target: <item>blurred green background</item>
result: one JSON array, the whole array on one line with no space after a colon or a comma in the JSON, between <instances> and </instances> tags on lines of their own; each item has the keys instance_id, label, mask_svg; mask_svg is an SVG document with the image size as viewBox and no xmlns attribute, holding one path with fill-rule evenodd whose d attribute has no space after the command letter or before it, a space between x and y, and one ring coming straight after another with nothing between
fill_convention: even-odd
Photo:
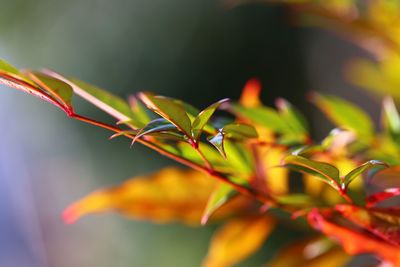
<instances>
[{"instance_id":1,"label":"blurred green background","mask_svg":"<svg viewBox=\"0 0 400 267\"><path fill-rule=\"evenodd\" d=\"M252 4L229 8L222 1L174 0L167 1L125 0L111 1L103 0L71 1L51 0L0 0L0 56L18 67L35 68L47 67L97 85L123 97L140 90L150 90L159 94L181 98L201 108L221 98L238 98L245 81L252 77L260 78L264 87L263 100L271 105L277 96L283 96L302 108L314 121L315 135L325 134L329 128L306 102L306 90L323 90L343 96L359 104L370 106L373 100L353 88L343 81L341 67L348 58L363 53L350 44L325 31L301 28L293 25L290 14L284 7ZM90 216L71 226L64 225L60 218L61 211L73 201L98 188L118 183L134 175L149 173L173 162L139 145L130 150L128 140L117 139L108 142L109 132L69 119L57 109L30 96L1 87L0 98L0 267L51 267L124 266L147 267L161 266L182 267L199 266L215 226L193 229L178 225L156 225L145 222L131 221L116 215ZM272 247L281 245L285 241L276 236L263 250L239 266L259 266L272 256ZM92 118L108 118L89 105L79 101L78 111Z\"/></svg>"}]
</instances>

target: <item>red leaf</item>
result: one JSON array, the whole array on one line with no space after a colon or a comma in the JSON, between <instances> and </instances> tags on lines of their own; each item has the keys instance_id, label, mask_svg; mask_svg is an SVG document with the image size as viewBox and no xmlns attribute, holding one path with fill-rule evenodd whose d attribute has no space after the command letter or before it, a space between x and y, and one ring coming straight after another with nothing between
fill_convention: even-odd
<instances>
[{"instance_id":1,"label":"red leaf","mask_svg":"<svg viewBox=\"0 0 400 267\"><path fill-rule=\"evenodd\" d=\"M392 197L400 195L400 188L396 187L398 188L389 188L384 190L384 191L373 194L366 198L366 203L367 207L372 207L381 202Z\"/></svg>"}]
</instances>

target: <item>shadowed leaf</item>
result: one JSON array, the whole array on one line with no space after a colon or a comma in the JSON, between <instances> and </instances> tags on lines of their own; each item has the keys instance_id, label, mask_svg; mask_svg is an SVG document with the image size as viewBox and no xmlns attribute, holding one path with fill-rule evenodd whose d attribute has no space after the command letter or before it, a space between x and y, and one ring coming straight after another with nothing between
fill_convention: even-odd
<instances>
[{"instance_id":1,"label":"shadowed leaf","mask_svg":"<svg viewBox=\"0 0 400 267\"><path fill-rule=\"evenodd\" d=\"M260 248L275 226L275 222L272 218L264 216L257 217L241 218L231 220L224 225L215 234L210 245L208 254L201 267L229 267L245 259Z\"/></svg>"},{"instance_id":2,"label":"shadowed leaf","mask_svg":"<svg viewBox=\"0 0 400 267\"><path fill-rule=\"evenodd\" d=\"M368 207L372 207L385 200L400 195L400 188L388 188L381 192L376 193L369 196L366 200L366 204Z\"/></svg>"},{"instance_id":3,"label":"shadowed leaf","mask_svg":"<svg viewBox=\"0 0 400 267\"><path fill-rule=\"evenodd\" d=\"M166 120L163 118L159 118L154 120L153 120L146 125L146 126L139 130L132 141L132 145L139 138L143 136L148 134L157 133L165 131L172 131L177 129L175 125L171 124L168 120Z\"/></svg>"}]
</instances>

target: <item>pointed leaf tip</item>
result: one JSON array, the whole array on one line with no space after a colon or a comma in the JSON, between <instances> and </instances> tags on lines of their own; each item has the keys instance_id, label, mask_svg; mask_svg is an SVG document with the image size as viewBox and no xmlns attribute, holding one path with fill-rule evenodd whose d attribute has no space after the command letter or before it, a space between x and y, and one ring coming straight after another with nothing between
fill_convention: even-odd
<instances>
[{"instance_id":1,"label":"pointed leaf tip","mask_svg":"<svg viewBox=\"0 0 400 267\"><path fill-rule=\"evenodd\" d=\"M258 79L254 78L253 78L249 80L248 80L245 85L239 101L242 106L247 107L256 107L261 105L260 97L261 89L261 83Z\"/></svg>"}]
</instances>

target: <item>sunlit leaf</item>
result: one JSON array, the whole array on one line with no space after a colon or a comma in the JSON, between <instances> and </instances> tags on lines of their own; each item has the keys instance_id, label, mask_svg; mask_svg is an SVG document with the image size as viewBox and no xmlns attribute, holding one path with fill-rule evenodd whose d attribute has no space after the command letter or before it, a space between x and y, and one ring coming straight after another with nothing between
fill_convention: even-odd
<instances>
[{"instance_id":1,"label":"sunlit leaf","mask_svg":"<svg viewBox=\"0 0 400 267\"><path fill-rule=\"evenodd\" d=\"M203 225L206 224L210 216L219 208L230 200L236 196L237 196L238 192L232 188L232 186L225 184L219 184L217 188L214 190L212 194L208 200L207 205L205 209L202 217L201 222Z\"/></svg>"},{"instance_id":2,"label":"sunlit leaf","mask_svg":"<svg viewBox=\"0 0 400 267\"><path fill-rule=\"evenodd\" d=\"M73 223L83 216L95 213L101 213L115 211L129 217L137 219L144 219L160 223L174 221L195 225L200 223L201 218L208 199L215 187L216 182L202 173L190 170L185 171L174 168L167 168L149 176L140 176L129 180L118 186L113 187L93 192L84 198L74 203L64 211L63 218L66 223ZM239 206L243 208L243 202L225 205L213 214L213 219L224 217L237 211Z\"/></svg>"},{"instance_id":3,"label":"sunlit leaf","mask_svg":"<svg viewBox=\"0 0 400 267\"><path fill-rule=\"evenodd\" d=\"M315 201L309 195L303 194L291 194L287 195L284 195L278 196L275 198L280 204L289 205L293 206L300 207L315 205Z\"/></svg>"},{"instance_id":4,"label":"sunlit leaf","mask_svg":"<svg viewBox=\"0 0 400 267\"><path fill-rule=\"evenodd\" d=\"M337 155L340 154L345 155L347 146L352 143L356 140L356 134L352 131L342 129L338 128L334 128L336 129L331 130L327 137L325 137L321 143L322 148L323 148Z\"/></svg>"},{"instance_id":5,"label":"sunlit leaf","mask_svg":"<svg viewBox=\"0 0 400 267\"><path fill-rule=\"evenodd\" d=\"M173 124L179 129L190 139L192 138L191 129L191 122L183 106L177 103L172 99L160 96L155 96L150 93L143 92L139 94L139 98L143 101L146 106Z\"/></svg>"},{"instance_id":6,"label":"sunlit leaf","mask_svg":"<svg viewBox=\"0 0 400 267\"><path fill-rule=\"evenodd\" d=\"M338 126L343 128L352 130L357 133L360 137L364 137L368 139L373 135L373 125L371 120L367 114L362 110L358 107L354 105L349 102L337 97L325 95L314 93L312 97L313 102Z\"/></svg>"},{"instance_id":7,"label":"sunlit leaf","mask_svg":"<svg viewBox=\"0 0 400 267\"><path fill-rule=\"evenodd\" d=\"M400 117L397 109L392 98L388 97L387 97L383 100L382 109L382 122L384 127L387 132L398 145L400 145Z\"/></svg>"},{"instance_id":8,"label":"sunlit leaf","mask_svg":"<svg viewBox=\"0 0 400 267\"><path fill-rule=\"evenodd\" d=\"M274 220L272 218L264 216L257 217L253 217L234 219L231 220L224 225L216 232L211 242L208 254L201 267L226 267L231 266L245 259L259 249L265 240L274 228L275 224Z\"/></svg>"},{"instance_id":9,"label":"sunlit leaf","mask_svg":"<svg viewBox=\"0 0 400 267\"><path fill-rule=\"evenodd\" d=\"M248 108L256 107L261 105L260 96L261 88L261 84L259 80L253 78L247 81L243 89L242 93L240 97L240 104L244 106L245 107L250 107Z\"/></svg>"},{"instance_id":10,"label":"sunlit leaf","mask_svg":"<svg viewBox=\"0 0 400 267\"><path fill-rule=\"evenodd\" d=\"M60 80L39 72L30 72L30 71L26 73L29 77L31 79L43 89L49 93L71 113L69 114L73 114L72 102L73 90L71 86L64 82Z\"/></svg>"},{"instance_id":11,"label":"sunlit leaf","mask_svg":"<svg viewBox=\"0 0 400 267\"><path fill-rule=\"evenodd\" d=\"M19 70L4 60L0 59L0 71L2 71L6 73L10 73L13 74L18 75L20 74Z\"/></svg>"},{"instance_id":12,"label":"sunlit leaf","mask_svg":"<svg viewBox=\"0 0 400 267\"><path fill-rule=\"evenodd\" d=\"M222 132L218 132L216 135L209 138L208 139L208 140L220 153L225 159L227 158L224 146L224 133Z\"/></svg>"},{"instance_id":13,"label":"sunlit leaf","mask_svg":"<svg viewBox=\"0 0 400 267\"><path fill-rule=\"evenodd\" d=\"M367 171L371 172L375 172L384 168L390 167L385 163L380 161L375 160L371 160L363 164L352 170L352 171L345 175L344 180L344 184L346 189L350 183L356 178L363 173Z\"/></svg>"},{"instance_id":14,"label":"sunlit leaf","mask_svg":"<svg viewBox=\"0 0 400 267\"><path fill-rule=\"evenodd\" d=\"M382 259L388 261L394 265L392 266L400 266L400 247L394 246L379 239L354 230L348 227L340 225L326 218L327 216L315 209L308 214L308 221L315 229L336 240L342 245L345 251L351 255L355 255L367 253L371 253L377 255Z\"/></svg>"},{"instance_id":15,"label":"sunlit leaf","mask_svg":"<svg viewBox=\"0 0 400 267\"><path fill-rule=\"evenodd\" d=\"M193 139L197 141L198 140L203 129L206 125L210 119L211 117L221 104L225 103L226 102L230 100L228 99L223 99L209 106L198 114L197 116L194 120L192 124L192 129Z\"/></svg>"},{"instance_id":16,"label":"sunlit leaf","mask_svg":"<svg viewBox=\"0 0 400 267\"><path fill-rule=\"evenodd\" d=\"M135 127L140 128L144 126L142 122L137 119L126 101L121 98L110 93L104 90L97 87L84 82L77 79L68 79L59 74L52 71L46 70L44 73L50 76L58 79L70 85L75 93L84 99L107 113L115 118L120 122L127 122L131 121L131 125Z\"/></svg>"},{"instance_id":17,"label":"sunlit leaf","mask_svg":"<svg viewBox=\"0 0 400 267\"><path fill-rule=\"evenodd\" d=\"M271 267L332 267L345 266L346 263L350 261L350 257L342 250L332 244L329 240L323 239L318 239L316 240L309 240L295 243L288 246L278 253L278 254L273 260L268 262L266 266Z\"/></svg>"},{"instance_id":18,"label":"sunlit leaf","mask_svg":"<svg viewBox=\"0 0 400 267\"><path fill-rule=\"evenodd\" d=\"M285 162L286 166L294 170L312 175L336 189L338 189L338 185L340 184L339 170L335 167L329 163L321 162L310 160L300 156L290 155L285 158Z\"/></svg>"}]
</instances>

